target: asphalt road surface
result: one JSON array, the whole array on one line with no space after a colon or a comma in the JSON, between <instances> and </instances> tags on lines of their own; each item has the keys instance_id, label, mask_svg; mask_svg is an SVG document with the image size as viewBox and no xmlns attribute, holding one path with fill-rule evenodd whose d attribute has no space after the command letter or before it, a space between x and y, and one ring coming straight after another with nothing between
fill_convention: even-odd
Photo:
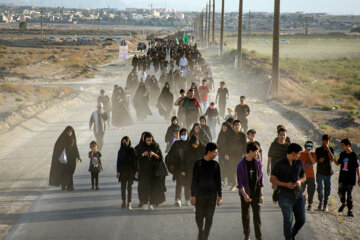
<instances>
[{"instance_id":1,"label":"asphalt road surface","mask_svg":"<svg viewBox=\"0 0 360 240\"><path fill-rule=\"evenodd\" d=\"M95 110L96 98L100 88L105 88L110 96L113 84L124 85L127 74L128 66L111 65L103 68L102 72L111 72L111 76L104 78L100 75L84 90L87 97L79 104L67 107L67 113L55 120L43 123L42 128L29 134L15 147L7 152L2 156L2 160L20 162L26 159L34 162L19 169L19 173L26 172L26 166L32 166L31 171L39 171L38 178L34 177L27 181L47 181L53 146L58 136L67 125L73 125L77 134L79 150L83 161L77 168L74 178L75 192L61 192L58 188L47 187L33 203L26 213L19 217L16 223L5 238L6 240L75 239L101 239L108 240L117 239L142 240L152 239L156 240L167 239L197 239L197 230L193 207L184 206L180 208L174 207L175 184L171 181L172 175L167 176L167 185L166 202L153 211L144 211L138 207L137 182L133 187L133 210L121 210L120 186L115 177L117 152L119 148L121 138L126 135L130 137L134 146L139 142L140 134L145 130L153 133L157 142L161 143L161 150L165 150L164 136L169 123L160 117L156 109L152 108L154 115L143 122L137 122L133 126L121 129L111 127L107 129L103 151L103 160L104 172L99 175L100 191L91 190L90 175L88 171L88 160L87 155L90 141L94 139L93 132L88 130L88 123L91 112ZM230 240L243 238L240 199L238 193L223 189L223 206L216 208L210 239L215 240L219 239ZM265 200L261 210L263 239L283 239L283 223L280 208L271 201L271 187L268 177L265 177ZM250 104L253 110L250 120L258 126L258 138L263 144L265 157L269 145L274 138L276 125L279 117L265 106L250 99ZM318 239L308 221L296 239ZM286 124L297 138L304 139L291 123L284 120L282 123ZM230 91L236 97L231 101L238 101L238 95L235 88ZM267 113L274 115L274 120L269 120ZM251 238L255 239L253 227L251 227Z\"/></svg>"}]
</instances>

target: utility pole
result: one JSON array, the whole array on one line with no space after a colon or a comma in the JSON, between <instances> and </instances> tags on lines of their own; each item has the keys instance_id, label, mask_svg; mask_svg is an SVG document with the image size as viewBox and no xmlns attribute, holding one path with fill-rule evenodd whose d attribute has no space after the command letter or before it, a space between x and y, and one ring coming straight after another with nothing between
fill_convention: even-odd
<instances>
[{"instance_id":1,"label":"utility pole","mask_svg":"<svg viewBox=\"0 0 360 240\"><path fill-rule=\"evenodd\" d=\"M238 34L237 51L237 67L238 69L242 69L242 25L243 7L243 0L239 0L239 8L238 25Z\"/></svg>"},{"instance_id":2,"label":"utility pole","mask_svg":"<svg viewBox=\"0 0 360 240\"><path fill-rule=\"evenodd\" d=\"M43 22L44 9L42 7L41 12L41 39L43 39L43 24L44 20Z\"/></svg>"},{"instance_id":3,"label":"utility pole","mask_svg":"<svg viewBox=\"0 0 360 240\"><path fill-rule=\"evenodd\" d=\"M272 97L276 97L278 96L279 88L279 47L280 27L280 0L275 0L274 8L274 12L273 33L273 41L272 66L272 76L271 95Z\"/></svg>"},{"instance_id":4,"label":"utility pole","mask_svg":"<svg viewBox=\"0 0 360 240\"><path fill-rule=\"evenodd\" d=\"M249 10L248 22L248 26L249 36L251 36L251 11Z\"/></svg>"},{"instance_id":5,"label":"utility pole","mask_svg":"<svg viewBox=\"0 0 360 240\"><path fill-rule=\"evenodd\" d=\"M208 21L207 23L208 17L208 4L206 4L206 8L205 21L205 39L204 40L206 45L207 39L207 27Z\"/></svg>"},{"instance_id":6,"label":"utility pole","mask_svg":"<svg viewBox=\"0 0 360 240\"><path fill-rule=\"evenodd\" d=\"M225 2L226 1L222 0L222 5L221 16L221 20L220 35L220 55L224 54L223 53L223 48L224 42L223 44L224 26L224 6Z\"/></svg>"},{"instance_id":7,"label":"utility pole","mask_svg":"<svg viewBox=\"0 0 360 240\"><path fill-rule=\"evenodd\" d=\"M212 45L215 46L215 0L213 0L213 13L212 28Z\"/></svg>"},{"instance_id":8,"label":"utility pole","mask_svg":"<svg viewBox=\"0 0 360 240\"><path fill-rule=\"evenodd\" d=\"M209 9L208 24L208 31L207 46L211 45L210 44L210 29L211 23L210 25L211 15L211 0L209 0Z\"/></svg>"},{"instance_id":9,"label":"utility pole","mask_svg":"<svg viewBox=\"0 0 360 240\"><path fill-rule=\"evenodd\" d=\"M308 17L306 17L305 20L305 35L308 35Z\"/></svg>"},{"instance_id":10,"label":"utility pole","mask_svg":"<svg viewBox=\"0 0 360 240\"><path fill-rule=\"evenodd\" d=\"M201 41L203 44L204 34L204 20L203 18L204 14L203 9L201 14L200 21L200 27L201 31L200 32L201 37Z\"/></svg>"}]
</instances>

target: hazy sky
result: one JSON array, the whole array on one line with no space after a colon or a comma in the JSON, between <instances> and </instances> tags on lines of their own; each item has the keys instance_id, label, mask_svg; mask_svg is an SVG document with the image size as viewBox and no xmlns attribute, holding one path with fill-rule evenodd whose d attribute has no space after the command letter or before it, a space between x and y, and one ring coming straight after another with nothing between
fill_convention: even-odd
<instances>
[{"instance_id":1,"label":"hazy sky","mask_svg":"<svg viewBox=\"0 0 360 240\"><path fill-rule=\"evenodd\" d=\"M194 10L199 11L206 6L206 0L0 0L0 3L11 3L19 5L34 5L38 6L42 4L45 6L58 6L62 4L65 7L98 8L103 8L108 6L121 9L132 7L141 8L147 8L152 3L154 8L161 8L166 7L171 8L175 8L179 10L188 11ZM281 12L294 12L298 11L311 12L325 12L335 14L355 14L360 15L360 0L281 0ZM258 11L273 12L273 0L244 0L244 11ZM238 11L238 0L225 0L225 11ZM216 11L219 11L221 6L221 0L216 0Z\"/></svg>"}]
</instances>

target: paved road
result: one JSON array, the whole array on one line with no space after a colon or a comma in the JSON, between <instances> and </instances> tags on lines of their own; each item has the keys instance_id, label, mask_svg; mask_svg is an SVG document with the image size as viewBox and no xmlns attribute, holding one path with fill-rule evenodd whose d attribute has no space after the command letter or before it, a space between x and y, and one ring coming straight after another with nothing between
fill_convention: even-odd
<instances>
[{"instance_id":1,"label":"paved road","mask_svg":"<svg viewBox=\"0 0 360 240\"><path fill-rule=\"evenodd\" d=\"M26 213L19 218L5 239L9 240L70 239L129 239L133 240L140 239L196 239L196 228L193 207L174 208L174 192L175 186L170 177L167 178L167 185L166 202L152 212L138 209L137 184L134 184L133 204L135 208L131 211L120 209L120 187L115 177L116 155L122 136L127 135L131 137L134 146L139 140L141 132L149 129L154 135L156 140L161 143L162 151L166 148L163 139L168 123L158 116L157 111L153 109L154 115L145 121L124 129L111 128L107 130L103 152L104 173L100 173L100 191L90 190L90 175L87 171L88 167L87 153L89 149L88 144L93 138L92 133L88 129L88 122L90 114L94 107L98 90L103 86L109 93L114 83L124 84L128 67L120 67L116 65L104 67L103 72L112 72L112 77L103 78L100 74L85 91L89 95L76 106L67 106L66 114L58 119L43 123L43 127L36 132L32 132L13 149L2 156L1 161L23 161L27 157L25 167L33 166L30 171L39 172L37 179L33 174L27 181L46 183L51 157L51 153L55 140L66 125L74 126L78 139L79 150L84 161L78 166L74 177L75 187L75 192L62 192L55 188L49 187L42 191ZM224 190L223 205L216 210L210 239L243 239L241 219L240 200L237 193ZM283 119L270 109L254 100L249 101L255 111L251 116L252 126L258 129L259 140L263 142L265 151L274 137L276 124L280 122L286 124L297 140L305 140L304 136L297 132L295 126ZM262 207L262 230L264 239L283 239L282 220L280 208L272 203L270 185L267 177L265 191L265 202ZM297 239L316 239L311 224L307 223ZM235 96L231 100L234 105L242 91L234 86L231 91ZM254 239L254 232L252 227L252 236ZM28 161L35 161L29 165Z\"/></svg>"}]
</instances>

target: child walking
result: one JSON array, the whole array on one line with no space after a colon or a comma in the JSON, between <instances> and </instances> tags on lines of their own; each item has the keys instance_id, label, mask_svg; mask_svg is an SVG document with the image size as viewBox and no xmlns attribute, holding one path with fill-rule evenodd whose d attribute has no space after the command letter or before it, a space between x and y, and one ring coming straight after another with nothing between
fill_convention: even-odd
<instances>
[{"instance_id":1,"label":"child walking","mask_svg":"<svg viewBox=\"0 0 360 240\"><path fill-rule=\"evenodd\" d=\"M89 165L89 171L91 174L91 182L92 186L91 189L94 189L94 184L96 188L96 190L99 190L98 184L99 182L98 178L100 171L103 171L103 169L101 161L101 154L98 150L97 152L98 146L96 141L92 141L90 144L90 148L91 150L89 153L90 164Z\"/></svg>"}]
</instances>

